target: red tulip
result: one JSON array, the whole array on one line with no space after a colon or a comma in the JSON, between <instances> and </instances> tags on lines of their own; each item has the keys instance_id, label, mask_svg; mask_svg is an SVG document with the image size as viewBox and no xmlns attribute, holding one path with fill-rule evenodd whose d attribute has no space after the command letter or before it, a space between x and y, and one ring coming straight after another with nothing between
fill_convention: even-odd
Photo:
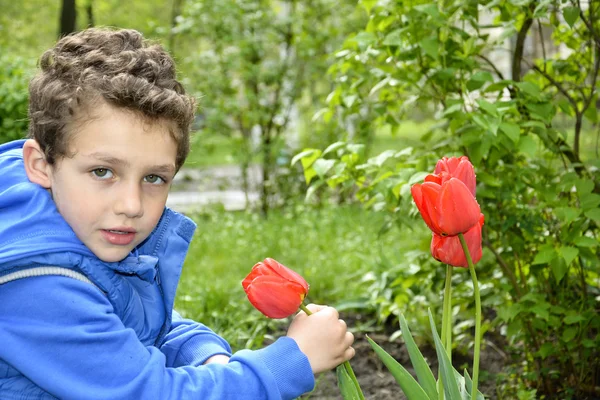
<instances>
[{"instance_id":1,"label":"red tulip","mask_svg":"<svg viewBox=\"0 0 600 400\"><path fill-rule=\"evenodd\" d=\"M462 181L469 189L474 197L476 192L476 179L473 165L472 165L467 156L463 156L459 158L455 157L444 157L438 161L434 170L434 174L442 177L442 182L451 178L456 178Z\"/></svg>"},{"instance_id":2,"label":"red tulip","mask_svg":"<svg viewBox=\"0 0 600 400\"><path fill-rule=\"evenodd\" d=\"M468 263L458 236L443 237L434 233L431 244L431 253L434 258L441 262L454 266L468 268ZM474 265L481 259L482 255L481 232L484 221L484 215L481 213L478 223L465 233L464 237Z\"/></svg>"},{"instance_id":3,"label":"red tulip","mask_svg":"<svg viewBox=\"0 0 600 400\"><path fill-rule=\"evenodd\" d=\"M411 189L413 198L425 222L432 231L441 236L452 236L466 232L474 226L479 221L480 208L474 196L467 186L460 179L452 178L442 181L441 176L429 175L423 184L414 184Z\"/></svg>"},{"instance_id":4,"label":"red tulip","mask_svg":"<svg viewBox=\"0 0 600 400\"><path fill-rule=\"evenodd\" d=\"M252 305L269 318L284 318L290 316L298 310L306 295L310 287L303 277L271 258L266 258L265 260L254 265L251 271L243 281L242 285Z\"/></svg>"}]
</instances>

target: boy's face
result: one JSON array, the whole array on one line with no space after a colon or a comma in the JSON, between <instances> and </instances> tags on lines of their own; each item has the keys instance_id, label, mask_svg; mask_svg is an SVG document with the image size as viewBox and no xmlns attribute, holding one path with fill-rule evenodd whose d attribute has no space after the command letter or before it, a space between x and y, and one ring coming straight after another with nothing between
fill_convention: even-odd
<instances>
[{"instance_id":1,"label":"boy's face","mask_svg":"<svg viewBox=\"0 0 600 400\"><path fill-rule=\"evenodd\" d=\"M72 134L69 150L73 157L64 157L57 160L50 174L52 195L59 211L81 241L100 259L107 262L115 262L124 259L130 251L148 237L156 225L164 209L171 182L175 173L177 146L170 134L166 123L146 121L138 115L103 104L94 110L94 118L76 128Z\"/></svg>"}]
</instances>

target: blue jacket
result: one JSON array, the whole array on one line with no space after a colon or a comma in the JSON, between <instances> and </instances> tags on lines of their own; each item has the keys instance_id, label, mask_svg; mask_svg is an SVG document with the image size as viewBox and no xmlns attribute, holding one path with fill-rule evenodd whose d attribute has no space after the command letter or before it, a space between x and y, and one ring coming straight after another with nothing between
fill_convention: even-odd
<instances>
[{"instance_id":1,"label":"blue jacket","mask_svg":"<svg viewBox=\"0 0 600 400\"><path fill-rule=\"evenodd\" d=\"M202 365L208 358L217 354L231 355L227 342L203 325L183 318L172 310L181 268L196 225L191 220L166 208L153 234L125 259L117 263L104 263L82 244L58 212L48 191L28 180L23 166L22 151L23 140L0 145L0 278L46 266L59 266L88 278L89 282L58 275L35 276L13 280L0 285L0 400L62 399L291 399L313 389L314 380L308 360L292 338L282 337L271 345L256 351L243 350L234 354L227 365L216 364Z\"/></svg>"}]
</instances>

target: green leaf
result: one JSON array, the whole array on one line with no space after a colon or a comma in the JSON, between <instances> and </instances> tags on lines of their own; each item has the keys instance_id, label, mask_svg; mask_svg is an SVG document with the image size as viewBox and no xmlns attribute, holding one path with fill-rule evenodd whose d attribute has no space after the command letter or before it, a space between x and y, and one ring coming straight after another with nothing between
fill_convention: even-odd
<instances>
[{"instance_id":1,"label":"green leaf","mask_svg":"<svg viewBox=\"0 0 600 400\"><path fill-rule=\"evenodd\" d=\"M585 212L584 215L589 218L593 220L598 223L600 223L600 208L596 208Z\"/></svg>"},{"instance_id":2,"label":"green leaf","mask_svg":"<svg viewBox=\"0 0 600 400\"><path fill-rule=\"evenodd\" d=\"M578 330L578 328L576 327L569 327L563 331L562 338L563 341L565 342L569 342L574 339L577 334Z\"/></svg>"},{"instance_id":3,"label":"green leaf","mask_svg":"<svg viewBox=\"0 0 600 400\"><path fill-rule=\"evenodd\" d=\"M442 15L439 8L437 4L433 3L428 3L430 4L425 4L414 6L415 10L429 15L434 21L441 21L443 20Z\"/></svg>"},{"instance_id":4,"label":"green leaf","mask_svg":"<svg viewBox=\"0 0 600 400\"><path fill-rule=\"evenodd\" d=\"M312 162L318 158L319 154L315 157L308 157L310 156L314 156L315 153L320 151L316 149L307 149L309 150L305 150L298 154L293 157L291 161L291 165L293 165L298 161L304 158L308 158L307 159L311 158L313 159L309 162L312 164ZM303 165L304 167L304 162Z\"/></svg>"},{"instance_id":5,"label":"green leaf","mask_svg":"<svg viewBox=\"0 0 600 400\"><path fill-rule=\"evenodd\" d=\"M591 248L598 246L599 242L596 240L590 237L584 236L580 236L582 237L577 237L573 242L576 246L580 247L584 247Z\"/></svg>"},{"instance_id":6,"label":"green leaf","mask_svg":"<svg viewBox=\"0 0 600 400\"><path fill-rule=\"evenodd\" d=\"M520 126L517 124L510 122L502 122L499 127L500 131L504 133L508 138L516 144L519 142L520 138Z\"/></svg>"},{"instance_id":7,"label":"green leaf","mask_svg":"<svg viewBox=\"0 0 600 400\"><path fill-rule=\"evenodd\" d=\"M363 6L368 14L370 14L371 9L377 4L377 0L360 0L360 2Z\"/></svg>"},{"instance_id":8,"label":"green leaf","mask_svg":"<svg viewBox=\"0 0 600 400\"><path fill-rule=\"evenodd\" d=\"M554 343L546 342L540 347L539 353L542 357L542 359L549 357L547 356L556 352L556 347Z\"/></svg>"},{"instance_id":9,"label":"green leaf","mask_svg":"<svg viewBox=\"0 0 600 400\"><path fill-rule=\"evenodd\" d=\"M436 382L432 372L415 342L409 329L403 314L400 314L400 324L404 340L414 369L420 384L429 397L430 400L435 400L438 398L438 394L436 386Z\"/></svg>"},{"instance_id":10,"label":"green leaf","mask_svg":"<svg viewBox=\"0 0 600 400\"><path fill-rule=\"evenodd\" d=\"M565 7L563 10L563 15L565 20L571 28L572 28L575 23L579 17L580 10L579 7L569 6L570 7Z\"/></svg>"},{"instance_id":11,"label":"green leaf","mask_svg":"<svg viewBox=\"0 0 600 400\"><path fill-rule=\"evenodd\" d=\"M324 150L322 155L325 155L331 152L333 152L341 148L347 144L344 142L339 141L330 145Z\"/></svg>"},{"instance_id":12,"label":"green leaf","mask_svg":"<svg viewBox=\"0 0 600 400\"><path fill-rule=\"evenodd\" d=\"M577 323L586 320L586 318L579 314L574 314L576 315L570 315L564 318L563 321L565 324L569 325Z\"/></svg>"},{"instance_id":13,"label":"green leaf","mask_svg":"<svg viewBox=\"0 0 600 400\"><path fill-rule=\"evenodd\" d=\"M594 124L598 123L598 111L596 107L592 106L587 108L584 113L584 117ZM596 104L596 102L595 102L591 104Z\"/></svg>"},{"instance_id":14,"label":"green leaf","mask_svg":"<svg viewBox=\"0 0 600 400\"><path fill-rule=\"evenodd\" d=\"M588 193L580 196L580 206L584 211L593 209L597 208L600 204L600 195L593 193Z\"/></svg>"},{"instance_id":15,"label":"green leaf","mask_svg":"<svg viewBox=\"0 0 600 400\"><path fill-rule=\"evenodd\" d=\"M495 105L483 99L478 99L477 102L480 108L487 112L489 114L493 116L497 116L499 114Z\"/></svg>"},{"instance_id":16,"label":"green leaf","mask_svg":"<svg viewBox=\"0 0 600 400\"><path fill-rule=\"evenodd\" d=\"M575 258L576 258L579 253L579 249L575 247L567 246L562 246L559 250L559 252L562 256L568 266Z\"/></svg>"},{"instance_id":17,"label":"green leaf","mask_svg":"<svg viewBox=\"0 0 600 400\"><path fill-rule=\"evenodd\" d=\"M569 207L559 207L553 210L556 215L563 223L568 224L572 222L578 217L581 215L581 210L577 208Z\"/></svg>"},{"instance_id":18,"label":"green leaf","mask_svg":"<svg viewBox=\"0 0 600 400\"><path fill-rule=\"evenodd\" d=\"M409 400L420 400L427 399L428 395L407 370L397 361L371 339L367 335L367 339L377 355L388 369L397 382L408 399Z\"/></svg>"},{"instance_id":19,"label":"green leaf","mask_svg":"<svg viewBox=\"0 0 600 400\"><path fill-rule=\"evenodd\" d=\"M422 48L425 53L434 59L438 59L439 49L439 43L437 37L432 37L421 40L419 43L420 47Z\"/></svg>"},{"instance_id":20,"label":"green leaf","mask_svg":"<svg viewBox=\"0 0 600 400\"><path fill-rule=\"evenodd\" d=\"M553 115L554 106L549 101L545 103L528 103L524 106L531 111L532 115L538 116L540 118L544 121L550 121Z\"/></svg>"},{"instance_id":21,"label":"green leaf","mask_svg":"<svg viewBox=\"0 0 600 400\"><path fill-rule=\"evenodd\" d=\"M319 159L314 162L312 166L315 171L319 177L323 178L326 173L333 167L336 162L336 160Z\"/></svg>"},{"instance_id":22,"label":"green leaf","mask_svg":"<svg viewBox=\"0 0 600 400\"><path fill-rule=\"evenodd\" d=\"M486 82L493 82L493 77L490 72L486 71L479 71L474 74L470 78L466 85L468 90L472 91L480 89Z\"/></svg>"},{"instance_id":23,"label":"green leaf","mask_svg":"<svg viewBox=\"0 0 600 400\"><path fill-rule=\"evenodd\" d=\"M468 394L471 395L472 391L472 380L467 370L465 368L464 373L465 384ZM477 400L485 400L484 395L478 390L477 396ZM471 397L468 398L471 399Z\"/></svg>"},{"instance_id":24,"label":"green leaf","mask_svg":"<svg viewBox=\"0 0 600 400\"><path fill-rule=\"evenodd\" d=\"M447 399L461 399L461 397L455 377L453 368L446 352L441 342L441 340L437 332L434 320L430 308L428 311L431 328L434 338L436 351L441 369L442 378L445 394Z\"/></svg>"},{"instance_id":25,"label":"green leaf","mask_svg":"<svg viewBox=\"0 0 600 400\"><path fill-rule=\"evenodd\" d=\"M377 38L375 34L371 32L366 32L364 31L359 33L352 39L357 42L357 43L360 48L364 48L376 42Z\"/></svg>"},{"instance_id":26,"label":"green leaf","mask_svg":"<svg viewBox=\"0 0 600 400\"><path fill-rule=\"evenodd\" d=\"M529 136L523 136L520 138L519 145L519 150L523 153L527 154L531 157L535 156L535 155L537 151L537 144L533 138Z\"/></svg>"},{"instance_id":27,"label":"green leaf","mask_svg":"<svg viewBox=\"0 0 600 400\"><path fill-rule=\"evenodd\" d=\"M310 184L310 183L314 177L318 176L317 175L315 171L312 167L311 167L304 170L304 175L306 184Z\"/></svg>"},{"instance_id":28,"label":"green leaf","mask_svg":"<svg viewBox=\"0 0 600 400\"><path fill-rule=\"evenodd\" d=\"M361 400L360 396L353 380L343 364L337 367L336 371L338 382L338 386L344 400Z\"/></svg>"},{"instance_id":29,"label":"green leaf","mask_svg":"<svg viewBox=\"0 0 600 400\"><path fill-rule=\"evenodd\" d=\"M321 180L312 184L308 189L305 197L305 201L306 201L310 200L317 190L326 183L325 181Z\"/></svg>"},{"instance_id":30,"label":"green leaf","mask_svg":"<svg viewBox=\"0 0 600 400\"><path fill-rule=\"evenodd\" d=\"M405 39L403 38L403 34L406 30L406 28L400 28L402 29L397 29L387 34L383 41L382 45L393 46L400 46L404 43Z\"/></svg>"},{"instance_id":31,"label":"green leaf","mask_svg":"<svg viewBox=\"0 0 600 400\"><path fill-rule=\"evenodd\" d=\"M536 305L531 306L526 310L533 314L538 318L540 318L546 321L547 321L550 315L547 309L543 307Z\"/></svg>"},{"instance_id":32,"label":"green leaf","mask_svg":"<svg viewBox=\"0 0 600 400\"><path fill-rule=\"evenodd\" d=\"M553 273L557 282L560 282L568 270L568 266L563 258L558 257L551 260L550 265Z\"/></svg>"},{"instance_id":33,"label":"green leaf","mask_svg":"<svg viewBox=\"0 0 600 400\"><path fill-rule=\"evenodd\" d=\"M594 187L594 183L591 179L587 179L582 178L578 179L577 178L575 185L577 189L578 194L582 195L586 194L590 194L593 191Z\"/></svg>"},{"instance_id":34,"label":"green leaf","mask_svg":"<svg viewBox=\"0 0 600 400\"><path fill-rule=\"evenodd\" d=\"M537 98L539 98L540 94L541 94L540 89L538 86L533 83L525 81L526 82L519 82L515 84L515 85L525 93L532 97Z\"/></svg>"},{"instance_id":35,"label":"green leaf","mask_svg":"<svg viewBox=\"0 0 600 400\"><path fill-rule=\"evenodd\" d=\"M348 108L351 108L358 98L358 95L354 95L356 94L353 95L343 96L342 99L343 104Z\"/></svg>"},{"instance_id":36,"label":"green leaf","mask_svg":"<svg viewBox=\"0 0 600 400\"><path fill-rule=\"evenodd\" d=\"M556 252L552 245L546 245L542 247L541 247L535 257L533 262L532 263L533 265L540 264L546 264L556 257Z\"/></svg>"}]
</instances>

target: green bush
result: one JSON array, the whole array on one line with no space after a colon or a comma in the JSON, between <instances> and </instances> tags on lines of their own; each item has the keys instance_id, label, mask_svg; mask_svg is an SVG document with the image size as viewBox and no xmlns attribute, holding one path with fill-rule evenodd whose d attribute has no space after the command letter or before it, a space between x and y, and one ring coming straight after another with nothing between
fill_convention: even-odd
<instances>
[{"instance_id":1,"label":"green bush","mask_svg":"<svg viewBox=\"0 0 600 400\"><path fill-rule=\"evenodd\" d=\"M2 143L25 137L27 133L28 125L27 111L28 109L28 83L34 67L31 62L17 56L2 54L0 57L0 143Z\"/></svg>"},{"instance_id":2,"label":"green bush","mask_svg":"<svg viewBox=\"0 0 600 400\"><path fill-rule=\"evenodd\" d=\"M336 84L330 96L330 108L326 123L333 119L355 127L368 126L371 131L387 127L394 132L419 109L434 110L437 123L422 138L422 143L401 151L386 151L373 158L365 157L364 146L343 142L331 145L327 150L311 149L300 154L307 179L313 181L308 194L322 193L327 186L351 193L367 206L387 211L390 220L407 228L415 224L415 211L409 187L423 178L441 156L468 155L475 166L478 180L477 196L486 218L483 234L484 258L478 265L484 306L490 329L505 336L515 355L514 368L527 386L541 395L582 398L593 393L600 367L600 317L597 312L600 270L600 187L597 152L593 151L594 133L589 127L599 123L597 112L600 30L596 4L593 10L563 1L419 1L405 2L360 2L371 16L366 28L349 37L330 71ZM387 286L392 296L404 290L393 285L393 276ZM538 52L527 51L526 40L537 41ZM490 56L507 42L513 47L501 49L502 58ZM502 390L514 394L519 390L515 387ZM509 61L505 69L499 61ZM424 263L423 272L432 268Z\"/></svg>"}]
</instances>

